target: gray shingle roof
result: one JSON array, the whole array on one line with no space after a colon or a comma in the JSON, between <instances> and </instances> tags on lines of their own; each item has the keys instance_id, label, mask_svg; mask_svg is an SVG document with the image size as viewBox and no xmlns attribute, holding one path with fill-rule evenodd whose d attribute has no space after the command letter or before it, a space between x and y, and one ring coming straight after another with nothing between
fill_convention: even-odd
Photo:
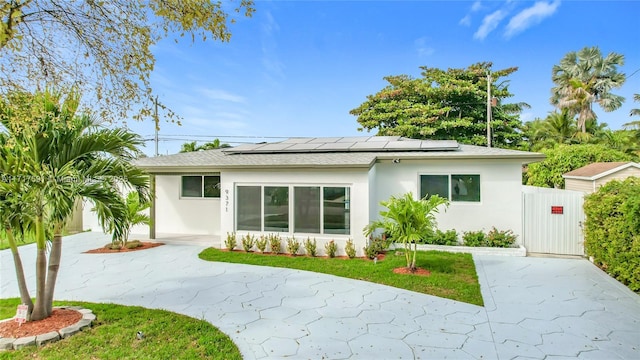
<instances>
[{"instance_id":1,"label":"gray shingle roof","mask_svg":"<svg viewBox=\"0 0 640 360\"><path fill-rule=\"evenodd\" d=\"M285 152L268 153L258 152L234 153L224 149L210 150L139 159L135 164L153 173L170 172L185 172L197 170L204 171L214 171L223 169L246 168L271 168L275 167L288 168L370 168L376 160L395 159L510 159L519 160L525 163L544 159L544 154L512 150L466 145L459 145L455 150L451 148L451 141L444 141L448 145L442 148L450 150L418 150L414 149L398 150L373 149L366 151L333 150L326 152L310 152L306 148L297 148L295 152L290 149ZM299 137L290 144L308 144L308 142L302 142ZM407 139L405 141L421 141ZM389 142L381 141L381 145Z\"/></svg>"}]
</instances>

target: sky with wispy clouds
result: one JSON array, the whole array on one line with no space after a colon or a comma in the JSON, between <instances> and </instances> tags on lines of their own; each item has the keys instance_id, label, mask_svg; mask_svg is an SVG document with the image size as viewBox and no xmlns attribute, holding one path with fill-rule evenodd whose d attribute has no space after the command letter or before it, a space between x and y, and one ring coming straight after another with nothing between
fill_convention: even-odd
<instances>
[{"instance_id":1,"label":"sky with wispy clouds","mask_svg":"<svg viewBox=\"0 0 640 360\"><path fill-rule=\"evenodd\" d=\"M598 111L599 119L615 130L630 120L629 110L640 106L632 101L633 94L640 91L640 60L640 33L637 26L640 1L571 1L565 0L515 1L265 1L258 0L254 17L231 24L232 38L229 43L196 43L165 41L154 48L157 61L152 80L161 100L182 117L181 126L171 123L161 122L159 153L177 153L182 142L194 140L200 143L217 137L228 143L271 141L284 137L307 136L350 136L367 134L358 131L358 123L349 111L386 85L383 76L403 74L420 77L420 66L443 68L464 68L476 62L491 61L496 69L518 66L518 71L508 78L513 102L526 102L532 106L521 115L523 121L545 116L553 109L549 102L552 68L566 53L597 45L604 54L615 52L625 55L625 64L620 70L629 76L625 85L614 92L628 98L622 109L609 113ZM150 139L153 133L153 122L129 123L130 127ZM146 152L152 154L154 145L148 144Z\"/></svg>"}]
</instances>

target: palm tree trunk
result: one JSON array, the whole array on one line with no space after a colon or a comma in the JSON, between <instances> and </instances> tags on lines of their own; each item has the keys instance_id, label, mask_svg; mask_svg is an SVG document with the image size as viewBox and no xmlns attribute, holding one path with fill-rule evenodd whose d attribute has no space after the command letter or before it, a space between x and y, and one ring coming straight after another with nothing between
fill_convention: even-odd
<instances>
[{"instance_id":1,"label":"palm tree trunk","mask_svg":"<svg viewBox=\"0 0 640 360\"><path fill-rule=\"evenodd\" d=\"M36 219L36 241L37 245L36 266L36 302L30 320L35 321L43 319L49 316L46 305L45 300L46 270L47 270L46 247L44 229L44 221L42 215L38 215Z\"/></svg>"},{"instance_id":2,"label":"palm tree trunk","mask_svg":"<svg viewBox=\"0 0 640 360\"><path fill-rule=\"evenodd\" d=\"M413 257L410 268L412 272L416 270L416 264L417 248L417 244L414 240L413 245L414 249L413 250Z\"/></svg>"},{"instance_id":3,"label":"palm tree trunk","mask_svg":"<svg viewBox=\"0 0 640 360\"><path fill-rule=\"evenodd\" d=\"M30 314L33 309L33 303L29 294L28 288L26 284L23 265L20 256L16 242L12 231L10 227L6 227L5 231L12 254L14 263L20 296L22 304L28 305L28 314Z\"/></svg>"},{"instance_id":4,"label":"palm tree trunk","mask_svg":"<svg viewBox=\"0 0 640 360\"><path fill-rule=\"evenodd\" d=\"M45 303L47 314L52 314L52 305L55 286L60 265L62 244L62 235L59 227L57 227L53 238L51 252L49 258L49 262L46 281L45 292Z\"/></svg>"}]
</instances>

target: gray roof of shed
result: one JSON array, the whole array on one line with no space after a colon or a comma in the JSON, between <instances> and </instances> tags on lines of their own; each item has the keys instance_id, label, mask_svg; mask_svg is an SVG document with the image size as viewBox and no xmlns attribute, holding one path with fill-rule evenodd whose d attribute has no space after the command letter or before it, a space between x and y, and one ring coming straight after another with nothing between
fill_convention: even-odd
<instances>
[{"instance_id":1,"label":"gray roof of shed","mask_svg":"<svg viewBox=\"0 0 640 360\"><path fill-rule=\"evenodd\" d=\"M389 141L374 141L382 145L378 148L365 151L335 148L321 152L319 150L299 149L292 150L289 146L273 146L265 148L266 144L256 144L263 146L253 147L237 147L242 151L234 151L228 148L176 154L172 155L137 159L136 164L152 173L183 172L202 170L253 168L370 168L376 160L389 159L414 160L425 159L507 159L520 160L524 163L542 160L545 155L538 153L458 144L454 141L448 141L430 140L426 142L434 145L426 149L422 148L423 140L417 140L401 138L404 148L384 149ZM318 143L327 144L320 140L328 138L294 138L289 142L270 143L274 144L302 144L310 142L298 142L306 139L314 139ZM362 143L354 140L350 137L351 143ZM264 150L271 148L270 153ZM344 138L330 138L331 140ZM363 137L364 140L372 137Z\"/></svg>"}]
</instances>

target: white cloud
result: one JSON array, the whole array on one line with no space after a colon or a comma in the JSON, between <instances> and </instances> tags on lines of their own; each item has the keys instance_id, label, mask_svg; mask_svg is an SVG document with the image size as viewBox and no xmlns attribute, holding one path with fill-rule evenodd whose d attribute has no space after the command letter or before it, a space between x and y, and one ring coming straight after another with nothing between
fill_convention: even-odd
<instances>
[{"instance_id":1,"label":"white cloud","mask_svg":"<svg viewBox=\"0 0 640 360\"><path fill-rule=\"evenodd\" d=\"M422 37L420 38L419 38L414 41L414 45L419 57L432 55L435 51L432 47L428 46L426 37Z\"/></svg>"},{"instance_id":2,"label":"white cloud","mask_svg":"<svg viewBox=\"0 0 640 360\"><path fill-rule=\"evenodd\" d=\"M478 29L474 34L474 39L483 40L490 33L498 27L499 23L507 16L507 12L503 10L498 10L484 17L482 23Z\"/></svg>"},{"instance_id":3,"label":"white cloud","mask_svg":"<svg viewBox=\"0 0 640 360\"><path fill-rule=\"evenodd\" d=\"M510 19L509 23L507 25L505 33L505 37L509 38L521 32L534 25L539 23L544 19L554 14L560 5L560 1L558 0L552 2L538 1L532 6L523 10Z\"/></svg>"},{"instance_id":4,"label":"white cloud","mask_svg":"<svg viewBox=\"0 0 640 360\"><path fill-rule=\"evenodd\" d=\"M243 97L224 90L219 89L199 88L198 92L211 100L216 100L232 102L237 103L245 103L246 99Z\"/></svg>"},{"instance_id":5,"label":"white cloud","mask_svg":"<svg viewBox=\"0 0 640 360\"><path fill-rule=\"evenodd\" d=\"M474 12L479 11L482 7L481 2L482 1L478 0L474 2L471 8L471 11Z\"/></svg>"},{"instance_id":6,"label":"white cloud","mask_svg":"<svg viewBox=\"0 0 640 360\"><path fill-rule=\"evenodd\" d=\"M461 25L469 27L471 24L471 16L468 14L460 20L459 23Z\"/></svg>"}]
</instances>

